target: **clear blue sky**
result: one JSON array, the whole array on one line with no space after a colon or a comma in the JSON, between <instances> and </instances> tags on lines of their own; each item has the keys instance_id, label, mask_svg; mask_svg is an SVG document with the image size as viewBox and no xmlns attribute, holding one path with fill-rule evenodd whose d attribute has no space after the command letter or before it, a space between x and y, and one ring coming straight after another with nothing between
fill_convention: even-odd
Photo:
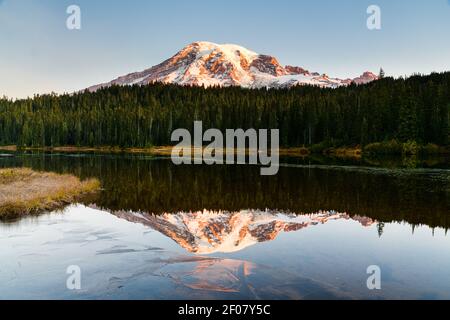
<instances>
[{"instance_id":1,"label":"clear blue sky","mask_svg":"<svg viewBox=\"0 0 450 320\"><path fill-rule=\"evenodd\" d=\"M0 96L22 97L36 93L57 92L69 92L107 81L124 74L145 69L171 56L190 42L201 40L223 43L236 43L258 52L276 56L282 64L298 65L313 71L323 72L336 77L354 77L366 70L378 72L381 65L387 74L396 76L450 70L450 0L308 0L279 0L275 1L237 0L218 1L210 0L42 0L0 0ZM80 5L82 12L82 30L72 32L66 28L66 7L72 4ZM366 26L367 15L366 10L370 4L380 5L382 12L382 29L378 31L369 31Z\"/></svg>"}]
</instances>

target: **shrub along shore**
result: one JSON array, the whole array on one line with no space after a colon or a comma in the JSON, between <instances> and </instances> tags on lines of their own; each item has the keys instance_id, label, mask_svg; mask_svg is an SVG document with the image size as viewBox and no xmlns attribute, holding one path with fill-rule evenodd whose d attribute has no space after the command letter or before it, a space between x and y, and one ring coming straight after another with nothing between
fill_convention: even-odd
<instances>
[{"instance_id":1,"label":"shrub along shore","mask_svg":"<svg viewBox=\"0 0 450 320\"><path fill-rule=\"evenodd\" d=\"M82 196L99 190L100 186L100 182L95 179L89 179L81 182L77 177L70 175L63 175L45 172L36 172L30 169L24 168L18 169L0 169L0 219L10 219L32 214L37 214L49 210L55 210L63 207L75 201Z\"/></svg>"}]
</instances>

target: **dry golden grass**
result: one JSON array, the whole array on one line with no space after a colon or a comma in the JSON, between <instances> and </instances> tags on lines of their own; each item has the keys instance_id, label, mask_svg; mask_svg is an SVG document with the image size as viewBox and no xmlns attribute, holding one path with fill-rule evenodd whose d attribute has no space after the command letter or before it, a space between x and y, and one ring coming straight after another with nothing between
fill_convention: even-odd
<instances>
[{"instance_id":1,"label":"dry golden grass","mask_svg":"<svg viewBox=\"0 0 450 320\"><path fill-rule=\"evenodd\" d=\"M11 145L9 146L0 146L0 150L5 151L17 151L17 147L15 145Z\"/></svg>"},{"instance_id":2,"label":"dry golden grass","mask_svg":"<svg viewBox=\"0 0 450 320\"><path fill-rule=\"evenodd\" d=\"M100 187L100 182L95 179L91 179L84 181L80 181L77 177L69 175L61 175L53 173L40 172L36 172L30 169L0 169L0 219L8 219L42 212L48 210L55 210L74 201L80 196L97 191Z\"/></svg>"},{"instance_id":3,"label":"dry golden grass","mask_svg":"<svg viewBox=\"0 0 450 320\"><path fill-rule=\"evenodd\" d=\"M341 147L339 148L333 148L327 149L324 153L327 155L331 155L340 158L361 158L363 153L361 148L359 147Z\"/></svg>"},{"instance_id":4,"label":"dry golden grass","mask_svg":"<svg viewBox=\"0 0 450 320\"><path fill-rule=\"evenodd\" d=\"M284 156L301 157L305 157L309 155L310 155L310 150L305 147L299 147L297 148L280 148L279 152L280 156Z\"/></svg>"}]
</instances>

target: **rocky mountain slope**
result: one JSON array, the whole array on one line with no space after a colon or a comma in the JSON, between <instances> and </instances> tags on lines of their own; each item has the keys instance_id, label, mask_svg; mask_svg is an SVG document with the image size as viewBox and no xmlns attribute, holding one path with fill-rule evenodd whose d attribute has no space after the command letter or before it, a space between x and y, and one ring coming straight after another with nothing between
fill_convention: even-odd
<instances>
[{"instance_id":1,"label":"rocky mountain slope","mask_svg":"<svg viewBox=\"0 0 450 320\"><path fill-rule=\"evenodd\" d=\"M327 75L309 71L301 67L293 66L282 66L275 57L256 53L241 46L230 44L221 45L209 42L196 42L187 46L169 59L155 66L141 72L132 73L118 78L110 82L93 86L87 89L92 92L104 87L115 85L145 85L156 82L171 84L201 86L209 87L214 86L241 86L247 88L283 88L298 85L314 85L331 88L347 85L353 82L357 84L364 84L379 79L376 75L370 72L364 72L361 76L354 79L342 79L332 78Z\"/></svg>"}]
</instances>

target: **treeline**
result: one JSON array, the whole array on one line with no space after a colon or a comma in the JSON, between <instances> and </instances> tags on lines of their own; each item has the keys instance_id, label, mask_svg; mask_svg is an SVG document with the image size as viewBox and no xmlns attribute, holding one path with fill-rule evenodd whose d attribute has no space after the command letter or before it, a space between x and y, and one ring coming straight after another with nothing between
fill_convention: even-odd
<instances>
[{"instance_id":1,"label":"treeline","mask_svg":"<svg viewBox=\"0 0 450 320\"><path fill-rule=\"evenodd\" d=\"M87 92L61 95L45 95L19 100L0 99L0 145L16 145L24 147L51 147L67 145L80 146L94 146L145 147L171 144L170 137L173 130L179 128L192 128L194 120L202 120L204 129L213 127L224 130L228 128L280 128L280 144L285 147L306 146L325 144L332 146L366 145L375 142L395 140L401 142L414 141L420 144L449 145L450 89L450 72L424 76L417 75L406 79L385 78L367 85L359 86L353 85L336 89L324 89L316 87L302 86L289 89L253 90L235 87L223 88L184 87L158 84L146 86L112 87L102 89L94 93Z\"/></svg>"}]
</instances>

